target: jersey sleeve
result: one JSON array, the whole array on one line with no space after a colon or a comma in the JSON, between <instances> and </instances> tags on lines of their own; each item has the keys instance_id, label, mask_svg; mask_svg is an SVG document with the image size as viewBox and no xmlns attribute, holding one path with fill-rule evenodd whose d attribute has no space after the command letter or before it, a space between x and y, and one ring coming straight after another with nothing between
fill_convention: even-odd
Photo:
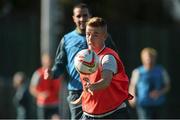
<instances>
[{"instance_id":1,"label":"jersey sleeve","mask_svg":"<svg viewBox=\"0 0 180 120\"><path fill-rule=\"evenodd\" d=\"M32 76L31 81L31 83L30 84L34 86L37 86L39 82L40 78L40 76L37 71L35 71Z\"/></svg>"},{"instance_id":2,"label":"jersey sleeve","mask_svg":"<svg viewBox=\"0 0 180 120\"><path fill-rule=\"evenodd\" d=\"M52 68L53 78L55 79L59 77L59 76L63 74L66 68L67 58L66 53L64 47L64 38L62 38L57 49L56 53L55 62Z\"/></svg>"},{"instance_id":3,"label":"jersey sleeve","mask_svg":"<svg viewBox=\"0 0 180 120\"><path fill-rule=\"evenodd\" d=\"M132 71L131 79L130 79L132 83L136 85L137 81L138 83L139 75L139 70L137 68Z\"/></svg>"},{"instance_id":4,"label":"jersey sleeve","mask_svg":"<svg viewBox=\"0 0 180 120\"><path fill-rule=\"evenodd\" d=\"M107 70L111 70L115 75L117 72L117 64L116 60L113 55L105 55L102 59L102 68Z\"/></svg>"}]
</instances>

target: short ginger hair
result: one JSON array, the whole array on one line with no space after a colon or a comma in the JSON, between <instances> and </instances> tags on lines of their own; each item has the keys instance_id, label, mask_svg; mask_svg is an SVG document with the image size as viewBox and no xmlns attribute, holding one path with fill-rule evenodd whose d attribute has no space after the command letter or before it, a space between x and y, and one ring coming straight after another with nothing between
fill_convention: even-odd
<instances>
[{"instance_id":1,"label":"short ginger hair","mask_svg":"<svg viewBox=\"0 0 180 120\"><path fill-rule=\"evenodd\" d=\"M107 28L107 23L103 18L99 17L94 17L90 18L86 24L87 26L96 27L103 27Z\"/></svg>"}]
</instances>

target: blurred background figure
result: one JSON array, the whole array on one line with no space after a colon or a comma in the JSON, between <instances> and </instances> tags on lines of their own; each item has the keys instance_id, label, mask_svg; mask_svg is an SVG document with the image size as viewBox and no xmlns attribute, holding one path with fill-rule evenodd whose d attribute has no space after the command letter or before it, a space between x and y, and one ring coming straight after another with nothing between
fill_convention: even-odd
<instances>
[{"instance_id":1,"label":"blurred background figure","mask_svg":"<svg viewBox=\"0 0 180 120\"><path fill-rule=\"evenodd\" d=\"M167 71L161 66L156 64L157 51L153 48L144 48L141 52L141 56L142 66L139 67L134 70L133 70L132 74L129 88L129 92L135 96L133 100L129 101L130 106L135 107L136 104L136 108L139 120L140 119L144 119L161 118L165 118L165 109L166 93L169 91L170 87L170 80Z\"/></svg>"},{"instance_id":2,"label":"blurred background figure","mask_svg":"<svg viewBox=\"0 0 180 120\"><path fill-rule=\"evenodd\" d=\"M169 14L174 21L178 23L180 23L180 0L164 0L162 1L166 12L168 13L166 14Z\"/></svg>"},{"instance_id":3,"label":"blurred background figure","mask_svg":"<svg viewBox=\"0 0 180 120\"><path fill-rule=\"evenodd\" d=\"M9 14L12 10L13 6L10 0L0 0L0 18L5 16Z\"/></svg>"},{"instance_id":4,"label":"blurred background figure","mask_svg":"<svg viewBox=\"0 0 180 120\"><path fill-rule=\"evenodd\" d=\"M17 119L22 119L20 120L30 118L30 96L26 82L27 79L25 73L23 72L16 72L13 77L13 86L16 90L13 100L14 105L15 104L17 116Z\"/></svg>"},{"instance_id":5,"label":"blurred background figure","mask_svg":"<svg viewBox=\"0 0 180 120\"><path fill-rule=\"evenodd\" d=\"M51 120L60 120L60 116L58 114L54 114L53 116L52 114Z\"/></svg>"},{"instance_id":6,"label":"blurred background figure","mask_svg":"<svg viewBox=\"0 0 180 120\"><path fill-rule=\"evenodd\" d=\"M34 72L34 73L31 80L30 87L30 93L36 98L37 108L37 117L40 119L49 119L55 114L59 114L59 101L60 99L59 94L61 86L61 79L63 78L60 78L52 80L44 80L44 76L43 75L44 71L46 68L50 68L52 63L51 57L48 54L44 53L41 58L41 62L42 66Z\"/></svg>"}]
</instances>

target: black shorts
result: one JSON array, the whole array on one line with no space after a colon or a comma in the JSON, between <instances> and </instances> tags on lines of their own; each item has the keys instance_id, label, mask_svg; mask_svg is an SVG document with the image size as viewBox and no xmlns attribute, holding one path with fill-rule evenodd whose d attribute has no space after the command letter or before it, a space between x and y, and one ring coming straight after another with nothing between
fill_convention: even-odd
<instances>
[{"instance_id":1,"label":"black shorts","mask_svg":"<svg viewBox=\"0 0 180 120\"><path fill-rule=\"evenodd\" d=\"M103 117L93 117L83 114L81 118L82 120L86 120L101 119L114 119L112 120L121 119L129 119L130 118L128 109L127 108L126 106L125 108L119 109L111 114Z\"/></svg>"}]
</instances>

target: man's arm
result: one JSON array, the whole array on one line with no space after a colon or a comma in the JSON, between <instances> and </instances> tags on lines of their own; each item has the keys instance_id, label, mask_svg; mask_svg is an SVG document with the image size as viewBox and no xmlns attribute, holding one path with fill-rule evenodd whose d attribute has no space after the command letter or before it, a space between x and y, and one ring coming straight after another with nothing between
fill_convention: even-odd
<instances>
[{"instance_id":1,"label":"man's arm","mask_svg":"<svg viewBox=\"0 0 180 120\"><path fill-rule=\"evenodd\" d=\"M136 92L135 94L136 90L136 85L138 81L139 77L139 73L138 69L134 69L131 76L129 88L129 93L133 95L135 97L131 100L129 100L129 103L131 107L135 107L136 103Z\"/></svg>"},{"instance_id":2,"label":"man's arm","mask_svg":"<svg viewBox=\"0 0 180 120\"><path fill-rule=\"evenodd\" d=\"M163 69L163 77L165 86L164 87L162 91L160 92L163 94L167 94L165 93L169 92L171 86L170 83L170 79L169 75L165 69Z\"/></svg>"},{"instance_id":3,"label":"man's arm","mask_svg":"<svg viewBox=\"0 0 180 120\"><path fill-rule=\"evenodd\" d=\"M62 38L57 49L56 53L55 62L52 68L52 76L54 79L57 78L64 73L65 69L66 69L67 59L66 53L64 47L64 38Z\"/></svg>"},{"instance_id":4,"label":"man's arm","mask_svg":"<svg viewBox=\"0 0 180 120\"><path fill-rule=\"evenodd\" d=\"M166 70L164 69L162 69L163 81L164 79L163 83L164 81L164 87L161 88L163 89L158 90L154 90L150 92L150 96L154 99L156 99L163 95L166 95L170 89L170 79L168 74Z\"/></svg>"},{"instance_id":5,"label":"man's arm","mask_svg":"<svg viewBox=\"0 0 180 120\"><path fill-rule=\"evenodd\" d=\"M33 76L32 76L29 88L30 94L34 96L36 99L39 93L36 88L37 88L38 84L39 84L40 76L36 70L33 74Z\"/></svg>"}]
</instances>

